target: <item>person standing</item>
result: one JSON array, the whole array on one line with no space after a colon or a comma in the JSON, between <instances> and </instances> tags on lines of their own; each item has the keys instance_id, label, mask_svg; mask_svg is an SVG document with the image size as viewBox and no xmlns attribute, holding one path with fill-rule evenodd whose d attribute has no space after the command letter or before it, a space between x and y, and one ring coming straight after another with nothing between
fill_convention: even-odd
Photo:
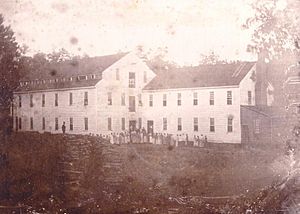
<instances>
[{"instance_id":1,"label":"person standing","mask_svg":"<svg viewBox=\"0 0 300 214\"><path fill-rule=\"evenodd\" d=\"M65 127L65 122L63 122L62 129L63 134L65 134L66 126Z\"/></svg>"}]
</instances>

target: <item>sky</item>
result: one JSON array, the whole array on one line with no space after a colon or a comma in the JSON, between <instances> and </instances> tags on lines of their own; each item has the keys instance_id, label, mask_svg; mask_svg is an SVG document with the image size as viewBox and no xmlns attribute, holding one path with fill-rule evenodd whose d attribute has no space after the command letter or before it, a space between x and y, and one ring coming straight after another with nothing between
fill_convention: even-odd
<instances>
[{"instance_id":1,"label":"sky","mask_svg":"<svg viewBox=\"0 0 300 214\"><path fill-rule=\"evenodd\" d=\"M251 0L120 0L0 0L0 12L16 34L16 38L19 43L29 46L29 54L40 52L48 53L63 48L75 55L81 55L98 56L135 50L137 46L142 46L144 50L151 50L153 54L159 53L161 49L167 50L166 59L184 65L197 64L202 55L206 55L212 52L219 55L221 59L234 60L255 60L256 56L246 51L251 38L251 31L242 29L242 25L253 12L249 4Z\"/></svg>"}]
</instances>

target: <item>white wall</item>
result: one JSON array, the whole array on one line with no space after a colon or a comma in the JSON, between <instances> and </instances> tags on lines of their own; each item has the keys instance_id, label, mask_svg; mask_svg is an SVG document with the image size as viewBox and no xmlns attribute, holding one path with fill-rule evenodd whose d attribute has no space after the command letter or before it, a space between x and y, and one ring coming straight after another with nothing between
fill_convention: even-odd
<instances>
[{"instance_id":1,"label":"white wall","mask_svg":"<svg viewBox=\"0 0 300 214\"><path fill-rule=\"evenodd\" d=\"M50 91L26 93L20 93L15 94L15 116L22 118L22 131L37 131L42 132L46 131L54 133L62 133L61 127L64 120L66 124L66 133L83 134L87 134L92 132L96 132L96 126L97 122L96 118L96 106L97 102L96 97L96 88L87 88L85 89L59 90L55 91ZM84 130L84 118L87 117L89 121L89 125L88 130ZM88 92L88 104L86 107L84 104L84 92ZM71 107L69 104L69 94L71 91L73 94L73 104ZM70 117L73 117L73 131L69 131L69 125ZM20 109L18 106L18 95L22 96L22 106ZM55 119L57 116L59 123L59 129L55 131ZM34 123L33 130L30 129L30 117L33 117ZM46 125L45 130L42 130L42 118L45 117ZM55 93L58 93L58 106L55 106ZM45 107L42 107L42 94L45 94ZM30 107L30 94L34 95L33 96L33 107ZM15 117L14 121L15 124Z\"/></svg>"},{"instance_id":2,"label":"white wall","mask_svg":"<svg viewBox=\"0 0 300 214\"><path fill-rule=\"evenodd\" d=\"M155 75L144 62L133 54L129 53L117 62L103 72L102 79L96 86L98 95L97 94L98 109L97 107L98 121L99 121L97 131L100 133L107 134L113 132L121 132L121 118L124 117L127 131L129 127L129 120L134 120L138 121L138 119L142 114L142 108L138 104L138 94L142 94L142 88L147 84L153 79ZM135 72L136 78L136 88L129 88L129 72ZM129 112L129 96L135 96L136 112ZM112 131L109 131L107 124L108 117L112 118ZM112 92L112 106L108 105L108 92ZM121 106L121 97L122 93L125 93L125 106ZM118 81L116 78L116 73L118 69L120 78ZM147 80L148 81L144 82L144 72L146 72Z\"/></svg>"},{"instance_id":3,"label":"white wall","mask_svg":"<svg viewBox=\"0 0 300 214\"><path fill-rule=\"evenodd\" d=\"M240 123L240 95L238 86L229 88L210 88L188 89L184 89L161 91L144 91L144 98L143 102L145 103L143 110L144 113L143 118L145 129L147 125L146 120L154 120L154 132L162 133L163 117L166 117L168 121L168 129L165 133L178 134L183 134L187 133L190 136L203 134L207 136L209 141L217 142L240 143L241 138ZM233 133L227 133L227 119L229 115L233 115ZM232 90L233 101L233 105L227 105L227 91ZM209 95L210 91L214 91L215 102L214 105L209 105ZM199 125L198 132L194 132L193 122L194 117L198 117ZM210 132L210 118L215 118L215 132ZM182 117L182 131L177 131L177 123L178 117ZM198 105L193 105L193 93L198 92ZM177 106L177 94L181 92L182 102L181 106ZM163 107L163 94L167 93L167 106ZM149 94L153 94L153 107L149 107Z\"/></svg>"},{"instance_id":4,"label":"white wall","mask_svg":"<svg viewBox=\"0 0 300 214\"><path fill-rule=\"evenodd\" d=\"M256 84L255 80L251 79L252 76L256 77L256 65L254 65L248 73L243 79L240 83L239 86L240 87L241 105L249 105L254 106L255 104L255 84ZM248 91L251 91L252 95L251 104L249 104L248 99Z\"/></svg>"}]
</instances>

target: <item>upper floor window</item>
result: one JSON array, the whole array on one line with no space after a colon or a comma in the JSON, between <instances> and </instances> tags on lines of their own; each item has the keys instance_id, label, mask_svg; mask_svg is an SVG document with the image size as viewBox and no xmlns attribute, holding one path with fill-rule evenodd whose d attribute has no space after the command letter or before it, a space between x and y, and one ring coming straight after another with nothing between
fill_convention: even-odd
<instances>
[{"instance_id":1,"label":"upper floor window","mask_svg":"<svg viewBox=\"0 0 300 214\"><path fill-rule=\"evenodd\" d=\"M42 94L42 107L45 107L45 94Z\"/></svg>"},{"instance_id":2,"label":"upper floor window","mask_svg":"<svg viewBox=\"0 0 300 214\"><path fill-rule=\"evenodd\" d=\"M129 72L129 88L135 88L135 73L133 72Z\"/></svg>"},{"instance_id":3,"label":"upper floor window","mask_svg":"<svg viewBox=\"0 0 300 214\"><path fill-rule=\"evenodd\" d=\"M30 94L30 107L33 107L33 96L34 95Z\"/></svg>"},{"instance_id":4,"label":"upper floor window","mask_svg":"<svg viewBox=\"0 0 300 214\"><path fill-rule=\"evenodd\" d=\"M147 81L147 71L144 71L144 75L143 78L145 84Z\"/></svg>"},{"instance_id":5,"label":"upper floor window","mask_svg":"<svg viewBox=\"0 0 300 214\"><path fill-rule=\"evenodd\" d=\"M59 94L55 93L55 106L58 106L58 95Z\"/></svg>"},{"instance_id":6,"label":"upper floor window","mask_svg":"<svg viewBox=\"0 0 300 214\"><path fill-rule=\"evenodd\" d=\"M153 95L151 93L149 96L149 106L152 107L153 105Z\"/></svg>"},{"instance_id":7,"label":"upper floor window","mask_svg":"<svg viewBox=\"0 0 300 214\"><path fill-rule=\"evenodd\" d=\"M260 119L255 119L254 122L254 130L255 134L259 134L260 132Z\"/></svg>"},{"instance_id":8,"label":"upper floor window","mask_svg":"<svg viewBox=\"0 0 300 214\"><path fill-rule=\"evenodd\" d=\"M88 105L88 92L84 92L84 104L85 106Z\"/></svg>"},{"instance_id":9,"label":"upper floor window","mask_svg":"<svg viewBox=\"0 0 300 214\"><path fill-rule=\"evenodd\" d=\"M230 117L228 118L227 129L228 132L233 132L233 119L234 118Z\"/></svg>"},{"instance_id":10,"label":"upper floor window","mask_svg":"<svg viewBox=\"0 0 300 214\"><path fill-rule=\"evenodd\" d=\"M163 130L166 131L167 129L167 118L163 118Z\"/></svg>"},{"instance_id":11,"label":"upper floor window","mask_svg":"<svg viewBox=\"0 0 300 214\"><path fill-rule=\"evenodd\" d=\"M163 94L163 106L167 106L167 94Z\"/></svg>"},{"instance_id":12,"label":"upper floor window","mask_svg":"<svg viewBox=\"0 0 300 214\"><path fill-rule=\"evenodd\" d=\"M248 91L248 105L252 105L252 91Z\"/></svg>"},{"instance_id":13,"label":"upper floor window","mask_svg":"<svg viewBox=\"0 0 300 214\"><path fill-rule=\"evenodd\" d=\"M18 99L19 97L19 106L21 109L22 105L22 98L19 94Z\"/></svg>"},{"instance_id":14,"label":"upper floor window","mask_svg":"<svg viewBox=\"0 0 300 214\"><path fill-rule=\"evenodd\" d=\"M214 92L210 92L209 96L210 94L209 103L210 105L214 105Z\"/></svg>"},{"instance_id":15,"label":"upper floor window","mask_svg":"<svg viewBox=\"0 0 300 214\"><path fill-rule=\"evenodd\" d=\"M124 106L125 106L125 93L122 93L121 98L121 105Z\"/></svg>"},{"instance_id":16,"label":"upper floor window","mask_svg":"<svg viewBox=\"0 0 300 214\"><path fill-rule=\"evenodd\" d=\"M199 118L195 117L193 123L194 121L194 131L198 131L198 119Z\"/></svg>"},{"instance_id":17,"label":"upper floor window","mask_svg":"<svg viewBox=\"0 0 300 214\"><path fill-rule=\"evenodd\" d=\"M215 122L214 118L210 118L210 132L215 132Z\"/></svg>"},{"instance_id":18,"label":"upper floor window","mask_svg":"<svg viewBox=\"0 0 300 214\"><path fill-rule=\"evenodd\" d=\"M108 105L112 105L112 92L108 92Z\"/></svg>"},{"instance_id":19,"label":"upper floor window","mask_svg":"<svg viewBox=\"0 0 300 214\"><path fill-rule=\"evenodd\" d=\"M84 130L86 130L87 132L88 128L88 118L86 116L84 119Z\"/></svg>"},{"instance_id":20,"label":"upper floor window","mask_svg":"<svg viewBox=\"0 0 300 214\"><path fill-rule=\"evenodd\" d=\"M181 93L178 93L177 96L177 105L180 106L181 106Z\"/></svg>"},{"instance_id":21,"label":"upper floor window","mask_svg":"<svg viewBox=\"0 0 300 214\"><path fill-rule=\"evenodd\" d=\"M178 118L177 130L180 131L182 131L182 118Z\"/></svg>"},{"instance_id":22,"label":"upper floor window","mask_svg":"<svg viewBox=\"0 0 300 214\"><path fill-rule=\"evenodd\" d=\"M80 75L76 78L79 80L87 80L87 76L85 75Z\"/></svg>"},{"instance_id":23,"label":"upper floor window","mask_svg":"<svg viewBox=\"0 0 300 214\"><path fill-rule=\"evenodd\" d=\"M232 105L232 91L227 91L227 105Z\"/></svg>"},{"instance_id":24,"label":"upper floor window","mask_svg":"<svg viewBox=\"0 0 300 214\"><path fill-rule=\"evenodd\" d=\"M198 94L199 93L195 92L193 94L193 105L198 105Z\"/></svg>"},{"instance_id":25,"label":"upper floor window","mask_svg":"<svg viewBox=\"0 0 300 214\"><path fill-rule=\"evenodd\" d=\"M71 91L69 94L69 104L70 106L73 105L73 95Z\"/></svg>"},{"instance_id":26,"label":"upper floor window","mask_svg":"<svg viewBox=\"0 0 300 214\"><path fill-rule=\"evenodd\" d=\"M116 78L116 80L120 80L120 75L118 67L115 72Z\"/></svg>"}]
</instances>

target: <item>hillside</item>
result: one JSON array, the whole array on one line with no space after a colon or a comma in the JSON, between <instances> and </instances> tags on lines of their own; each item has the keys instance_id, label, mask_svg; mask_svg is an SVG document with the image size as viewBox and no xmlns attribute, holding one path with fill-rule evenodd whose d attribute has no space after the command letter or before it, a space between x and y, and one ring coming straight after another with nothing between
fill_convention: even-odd
<instances>
[{"instance_id":1,"label":"hillside","mask_svg":"<svg viewBox=\"0 0 300 214\"><path fill-rule=\"evenodd\" d=\"M175 148L164 145L134 144L117 146L109 144L100 138L88 136L66 136L60 135L19 133L11 137L6 145L6 151L10 151L7 159L2 162L1 179L3 187L7 187L7 193L1 195L2 199L0 208L2 213L20 209L27 213L37 212L42 213L163 213L219 213L223 210L238 213L244 212L248 209L256 210L263 209L276 209L281 206L282 198L275 187L282 183L287 175L290 160L282 150L273 148L266 149L242 148L197 148L181 147ZM276 196L278 201L272 199ZM271 199L267 199L271 193Z\"/></svg>"}]
</instances>

